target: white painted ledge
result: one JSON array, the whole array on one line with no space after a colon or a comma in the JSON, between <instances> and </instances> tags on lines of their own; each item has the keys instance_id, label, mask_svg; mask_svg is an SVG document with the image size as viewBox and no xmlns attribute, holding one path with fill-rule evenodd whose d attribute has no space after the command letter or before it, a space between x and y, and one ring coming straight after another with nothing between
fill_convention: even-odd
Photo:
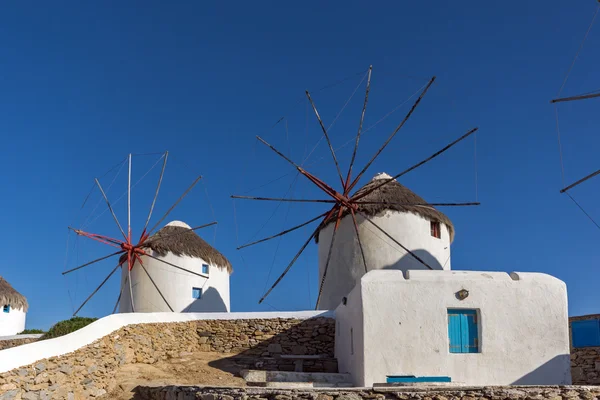
<instances>
[{"instance_id":1,"label":"white painted ledge","mask_svg":"<svg viewBox=\"0 0 600 400\"><path fill-rule=\"evenodd\" d=\"M16 340L21 339L37 339L44 335L42 334L23 334L21 335L1 336L0 337L0 341Z\"/></svg>"},{"instance_id":2,"label":"white painted ledge","mask_svg":"<svg viewBox=\"0 0 600 400\"><path fill-rule=\"evenodd\" d=\"M185 322L189 321L210 320L266 319L288 318L303 319L318 317L334 317L334 311L319 311L273 312L225 313L137 313L115 314L100 319L85 327L70 334L56 338L32 343L15 347L0 351L0 373L6 372L19 367L34 363L39 360L62 355L70 353L91 343L127 325L150 323Z\"/></svg>"}]
</instances>

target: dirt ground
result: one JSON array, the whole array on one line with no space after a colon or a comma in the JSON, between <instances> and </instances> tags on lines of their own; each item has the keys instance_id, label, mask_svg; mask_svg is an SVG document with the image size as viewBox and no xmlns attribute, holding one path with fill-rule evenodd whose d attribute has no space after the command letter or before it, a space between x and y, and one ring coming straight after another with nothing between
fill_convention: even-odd
<instances>
[{"instance_id":1,"label":"dirt ground","mask_svg":"<svg viewBox=\"0 0 600 400\"><path fill-rule=\"evenodd\" d=\"M245 382L239 375L239 370L227 359L231 354L203 352L194 352L184 356L157 363L153 365L141 364L128 364L121 367L115 372L118 384L117 389L105 397L117 400L129 400L134 398L133 389L138 386L192 385L224 386L233 387L245 386ZM207 365L215 360L214 367Z\"/></svg>"}]
</instances>

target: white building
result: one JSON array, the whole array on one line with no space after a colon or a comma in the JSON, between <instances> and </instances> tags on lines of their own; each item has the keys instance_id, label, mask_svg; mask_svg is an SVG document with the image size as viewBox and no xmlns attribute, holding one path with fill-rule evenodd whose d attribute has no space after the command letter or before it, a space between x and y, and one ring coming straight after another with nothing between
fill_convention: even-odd
<instances>
[{"instance_id":1,"label":"white building","mask_svg":"<svg viewBox=\"0 0 600 400\"><path fill-rule=\"evenodd\" d=\"M463 271L450 271L450 245L454 236L454 228L449 218L431 206L421 206L427 202L397 182L392 181L361 199L359 211L382 230L360 216L357 222L368 270L365 275L365 268L351 215L345 215L338 228L318 309L336 309L336 353L340 373L351 373L355 386L368 386L408 376L423 377L448 377L454 382L470 385L546 385L571 384L566 285L561 281L546 274ZM333 220L318 235L320 276L323 276L334 227ZM387 174L380 174L357 192L363 192L389 178Z\"/></svg>"},{"instance_id":2,"label":"white building","mask_svg":"<svg viewBox=\"0 0 600 400\"><path fill-rule=\"evenodd\" d=\"M418 204L427 204L425 200L396 181L392 181L361 199L364 202L375 202L379 204L364 204L358 207L360 212L369 216L373 222L435 270L449 270L451 265L450 254L450 245L454 237L454 228L448 217L433 207ZM318 308L323 310L334 309L339 305L343 297L351 291L365 273L365 269L351 214L346 213L338 228ZM405 251L374 226L365 221L362 215L357 214L358 227L368 270L381 269L409 270L426 269L424 265ZM332 220L317 235L320 281L324 272L335 224ZM356 192L360 194L387 179L392 177L384 173L377 175L366 185Z\"/></svg>"},{"instance_id":3,"label":"white building","mask_svg":"<svg viewBox=\"0 0 600 400\"><path fill-rule=\"evenodd\" d=\"M15 335L21 332L25 329L26 315L28 308L28 304L27 299L13 288L5 279L0 276L0 336L8 336Z\"/></svg>"},{"instance_id":4,"label":"white building","mask_svg":"<svg viewBox=\"0 0 600 400\"><path fill-rule=\"evenodd\" d=\"M126 262L122 269L122 290L119 312L170 312L167 302L175 312L229 312L230 305L229 277L232 272L231 264L226 258L193 231L189 231L190 226L180 221L174 221L165 226L149 239L144 249L147 253L164 261L160 261L147 256L142 256L143 267L137 262L131 270L131 296ZM133 308L130 304L133 296Z\"/></svg>"},{"instance_id":5,"label":"white building","mask_svg":"<svg viewBox=\"0 0 600 400\"><path fill-rule=\"evenodd\" d=\"M349 294L346 302L336 309L336 353L340 372L350 373L356 386L369 386L375 383L385 383L389 377L400 376L450 377L453 382L469 385L562 385L571 383L567 300L566 285L561 281L546 274L462 271L409 271L405 277L401 271L380 271L369 272Z\"/></svg>"}]
</instances>

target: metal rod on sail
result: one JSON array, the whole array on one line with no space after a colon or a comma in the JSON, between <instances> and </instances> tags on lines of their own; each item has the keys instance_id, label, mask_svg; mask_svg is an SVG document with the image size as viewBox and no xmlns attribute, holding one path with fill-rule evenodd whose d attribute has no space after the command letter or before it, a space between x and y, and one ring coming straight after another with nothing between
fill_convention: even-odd
<instances>
[{"instance_id":1,"label":"metal rod on sail","mask_svg":"<svg viewBox=\"0 0 600 400\"><path fill-rule=\"evenodd\" d=\"M359 141L362 130L365 115L370 89L370 85L372 69L372 64L369 68L364 102L360 120L357 134L354 148L346 180L344 187L345 189L348 187L351 177L352 170L355 160L358 148ZM345 190L346 195L349 193Z\"/></svg>"},{"instance_id":2,"label":"metal rod on sail","mask_svg":"<svg viewBox=\"0 0 600 400\"><path fill-rule=\"evenodd\" d=\"M351 185L347 188L347 192L351 191L356 185L362 176L370 166L381 153L398 132L404 125L408 120L413 113L416 108L419 104L426 93L434 82L436 78L435 75L429 82L413 105L410 110L400 124L396 128L380 148L371 159L360 172L353 181Z\"/></svg>"},{"instance_id":3,"label":"metal rod on sail","mask_svg":"<svg viewBox=\"0 0 600 400\"><path fill-rule=\"evenodd\" d=\"M153 211L159 192L164 174L166 166L168 155L168 151L164 153L163 158L164 156L163 164L156 190L150 209L146 222L142 231L142 237L146 234L146 230L151 218Z\"/></svg>"},{"instance_id":4,"label":"metal rod on sail","mask_svg":"<svg viewBox=\"0 0 600 400\"><path fill-rule=\"evenodd\" d=\"M128 243L131 243L131 183L132 161L132 156L130 152L128 159L129 157L128 178L127 201L127 212L128 224L127 239Z\"/></svg>"},{"instance_id":5,"label":"metal rod on sail","mask_svg":"<svg viewBox=\"0 0 600 400\"><path fill-rule=\"evenodd\" d=\"M76 316L77 314L87 303L100 289L116 271L121 265L122 264L118 264L102 282L88 297L80 306L74 313L73 316Z\"/></svg>"},{"instance_id":6,"label":"metal rod on sail","mask_svg":"<svg viewBox=\"0 0 600 400\"><path fill-rule=\"evenodd\" d=\"M170 213L179 203L191 190L197 183L202 177L203 176L198 176L195 180L186 190L180 197L163 216L149 231L150 234L156 227L160 225L160 224Z\"/></svg>"},{"instance_id":7,"label":"metal rod on sail","mask_svg":"<svg viewBox=\"0 0 600 400\"><path fill-rule=\"evenodd\" d=\"M127 236L124 231L116 216L108 199L98 179L96 178L95 177L95 181L100 190L103 197L113 217L113 218L121 232L126 241L127 240Z\"/></svg>"},{"instance_id":8,"label":"metal rod on sail","mask_svg":"<svg viewBox=\"0 0 600 400\"><path fill-rule=\"evenodd\" d=\"M257 244L266 241L273 239L277 237L282 236L293 231L305 226L323 217L329 213L329 211L328 211L308 221L301 224L288 229L271 236L249 243L243 245L237 248L237 250Z\"/></svg>"},{"instance_id":9,"label":"metal rod on sail","mask_svg":"<svg viewBox=\"0 0 600 400\"><path fill-rule=\"evenodd\" d=\"M62 272L62 276L67 274L98 262L114 256L120 254L124 253L124 251L119 251L108 255L94 260L81 265L75 268Z\"/></svg>"}]
</instances>

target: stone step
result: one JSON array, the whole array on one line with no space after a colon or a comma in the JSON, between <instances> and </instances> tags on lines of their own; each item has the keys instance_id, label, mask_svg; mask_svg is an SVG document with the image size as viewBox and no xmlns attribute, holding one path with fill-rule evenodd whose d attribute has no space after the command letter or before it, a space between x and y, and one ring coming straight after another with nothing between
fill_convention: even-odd
<instances>
[{"instance_id":1,"label":"stone step","mask_svg":"<svg viewBox=\"0 0 600 400\"><path fill-rule=\"evenodd\" d=\"M351 378L349 374L335 373L322 373L278 371L250 370L244 370L239 374L249 383L296 383L319 384L333 385L340 384L351 384Z\"/></svg>"},{"instance_id":2,"label":"stone step","mask_svg":"<svg viewBox=\"0 0 600 400\"><path fill-rule=\"evenodd\" d=\"M342 383L333 383L311 382L247 382L248 386L255 387L271 388L286 389L300 389L321 388L325 389L332 388L350 388L354 386L350 383L346 382Z\"/></svg>"}]
</instances>

